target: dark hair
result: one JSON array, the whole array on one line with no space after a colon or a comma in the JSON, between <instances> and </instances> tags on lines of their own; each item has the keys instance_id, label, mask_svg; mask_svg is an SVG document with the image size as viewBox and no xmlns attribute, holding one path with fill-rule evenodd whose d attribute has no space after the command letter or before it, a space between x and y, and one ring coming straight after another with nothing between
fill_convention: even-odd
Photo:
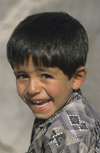
<instances>
[{"instance_id":1,"label":"dark hair","mask_svg":"<svg viewBox=\"0 0 100 153\"><path fill-rule=\"evenodd\" d=\"M64 74L68 75L69 79L73 75L78 67L83 66L85 65L88 51L88 38L86 32L84 28L80 23L80 22L75 19L68 14L63 12L46 12L44 13L36 14L29 16L24 20L16 27L9 40L7 46L7 56L8 60L12 67L13 68L14 67L14 63L17 64L23 64L25 59L28 61L30 55L32 55L33 63L37 66L53 67L57 67L62 70Z\"/></svg>"}]
</instances>

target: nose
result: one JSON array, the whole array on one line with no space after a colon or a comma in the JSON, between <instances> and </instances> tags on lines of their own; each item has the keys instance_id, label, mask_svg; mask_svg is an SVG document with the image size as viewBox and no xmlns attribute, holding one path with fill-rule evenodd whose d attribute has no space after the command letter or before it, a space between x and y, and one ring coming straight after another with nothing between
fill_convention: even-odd
<instances>
[{"instance_id":1,"label":"nose","mask_svg":"<svg viewBox=\"0 0 100 153\"><path fill-rule=\"evenodd\" d=\"M27 95L32 95L33 96L37 94L41 93L42 89L42 87L40 81L35 79L31 79L28 83L26 90Z\"/></svg>"}]
</instances>

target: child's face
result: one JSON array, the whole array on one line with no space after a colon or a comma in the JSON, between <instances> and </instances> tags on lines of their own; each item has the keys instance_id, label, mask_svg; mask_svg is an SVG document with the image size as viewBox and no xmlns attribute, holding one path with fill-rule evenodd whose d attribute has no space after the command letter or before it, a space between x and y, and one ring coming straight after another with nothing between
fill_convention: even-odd
<instances>
[{"instance_id":1,"label":"child's face","mask_svg":"<svg viewBox=\"0 0 100 153\"><path fill-rule=\"evenodd\" d=\"M70 96L72 92L73 88L73 78L72 78L69 80L67 76L58 68L57 67L53 68L49 68L43 67L41 68L34 66L31 56L30 57L27 65L27 61L24 62L24 65L14 66L14 71L16 78L17 90L19 95L25 103L29 106L36 117L42 119L46 119L50 117L58 110L64 105Z\"/></svg>"}]
</instances>

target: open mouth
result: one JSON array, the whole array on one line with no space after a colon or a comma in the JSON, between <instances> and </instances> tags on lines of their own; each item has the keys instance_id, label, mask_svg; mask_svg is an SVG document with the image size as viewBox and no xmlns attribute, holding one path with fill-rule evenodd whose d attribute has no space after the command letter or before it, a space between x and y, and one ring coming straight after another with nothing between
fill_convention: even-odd
<instances>
[{"instance_id":1,"label":"open mouth","mask_svg":"<svg viewBox=\"0 0 100 153\"><path fill-rule=\"evenodd\" d=\"M30 101L32 105L34 105L38 107L42 107L46 106L49 102L51 100L42 100L40 101Z\"/></svg>"}]
</instances>

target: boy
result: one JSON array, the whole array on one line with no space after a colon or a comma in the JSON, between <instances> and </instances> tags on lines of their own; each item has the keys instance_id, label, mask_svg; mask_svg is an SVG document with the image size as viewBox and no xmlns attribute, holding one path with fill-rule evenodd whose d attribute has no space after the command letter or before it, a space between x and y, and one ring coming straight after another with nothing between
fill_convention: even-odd
<instances>
[{"instance_id":1,"label":"boy","mask_svg":"<svg viewBox=\"0 0 100 153\"><path fill-rule=\"evenodd\" d=\"M31 109L36 118L34 124L31 139L31 143L27 153L94 153L100 153L100 115L86 99L82 96L80 88L86 77L87 71L85 67L86 60L88 51L88 38L85 30L81 24L75 19L66 13L56 12L48 13L42 13L33 15L28 17L19 24L14 31L7 45L7 54L8 60L12 67L14 71L16 78L17 90L19 95L22 99Z\"/></svg>"}]
</instances>

